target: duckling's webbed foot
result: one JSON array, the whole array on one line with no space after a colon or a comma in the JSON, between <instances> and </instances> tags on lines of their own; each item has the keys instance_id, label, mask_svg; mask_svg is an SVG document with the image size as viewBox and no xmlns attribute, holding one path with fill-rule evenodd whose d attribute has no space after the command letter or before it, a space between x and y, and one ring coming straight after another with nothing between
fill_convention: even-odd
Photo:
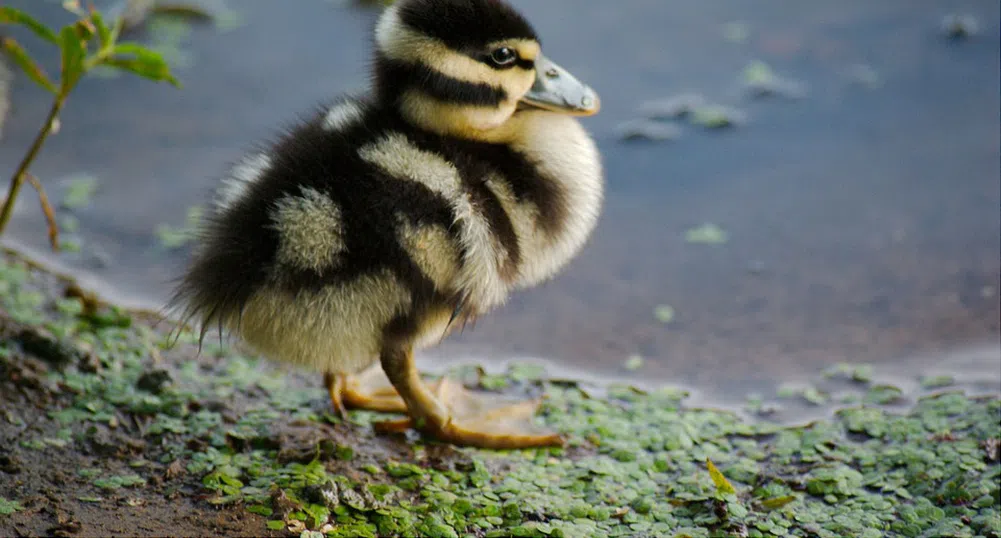
<instances>
[{"instance_id":1,"label":"duckling's webbed foot","mask_svg":"<svg viewBox=\"0 0 1001 538\"><path fill-rule=\"evenodd\" d=\"M324 379L327 388L334 408L342 419L347 419L347 408L362 409L380 412L397 413L403 413L407 412L407 406L383 374L380 366L377 364L358 375L333 374L327 373Z\"/></svg>"},{"instance_id":2,"label":"duckling's webbed foot","mask_svg":"<svg viewBox=\"0 0 1001 538\"><path fill-rule=\"evenodd\" d=\"M513 449L563 445L562 435L540 430L531 420L537 409L538 402L526 401L513 404L472 394L461 385L442 378L433 392L422 381L413 360L412 350L387 350L381 357L382 367L407 406L410 418L379 423L375 427L382 432L396 432L415 427L427 435L453 444L494 449Z\"/></svg>"}]
</instances>

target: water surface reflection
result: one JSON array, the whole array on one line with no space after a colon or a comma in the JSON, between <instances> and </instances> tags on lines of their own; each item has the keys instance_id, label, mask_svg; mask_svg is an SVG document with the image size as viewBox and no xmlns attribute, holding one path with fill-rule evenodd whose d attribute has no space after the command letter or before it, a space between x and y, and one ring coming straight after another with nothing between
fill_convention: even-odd
<instances>
[{"instance_id":1,"label":"water surface reflection","mask_svg":"<svg viewBox=\"0 0 1001 538\"><path fill-rule=\"evenodd\" d=\"M608 175L608 203L597 233L582 256L558 280L524 295L427 357L547 357L573 370L694 385L715 393L741 393L810 374L838 361L882 363L903 377L934 363L958 364L965 348L988 389L1001 389L1000 313L997 293L1001 285L1001 160L998 3L974 1L715 2L643 0L610 3L597 0L517 1L544 36L547 53L602 93L603 113L585 121L603 149ZM61 134L51 140L34 170L57 198L63 177L87 172L101 179L92 204L76 212L84 252L64 254L60 261L112 294L158 307L185 253L164 250L154 232L161 223L181 224L189 207L205 201L211 180L252 143L333 94L366 86L367 34L376 12L325 1L274 2L245 0L234 4L248 24L227 32L197 25L183 41L182 91L130 78L85 80L63 117ZM616 125L634 117L640 101L693 91L747 113L747 125L716 132L684 124L680 139L665 143L628 143L617 140ZM11 169L46 111L47 97L19 78L0 156L3 169ZM738 89L742 69L757 59L803 84L807 92L799 99L745 99ZM14 222L12 237L21 245L44 251L44 233L34 200L25 195ZM975 15L982 32L969 41L949 42L938 33L938 23L947 10ZM718 245L692 244L684 231L708 221L727 231L728 242ZM674 319L664 325L652 314L659 304L673 307ZM647 359L632 373L621 366L633 354ZM60 17L58 6L46 6L47 18ZM36 1L14 0L11 5L35 8Z\"/></svg>"}]
</instances>

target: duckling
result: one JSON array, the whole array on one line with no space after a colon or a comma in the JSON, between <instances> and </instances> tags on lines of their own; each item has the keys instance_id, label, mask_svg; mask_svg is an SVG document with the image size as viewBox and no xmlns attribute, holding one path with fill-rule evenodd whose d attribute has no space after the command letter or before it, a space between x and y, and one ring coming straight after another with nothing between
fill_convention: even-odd
<instances>
[{"instance_id":1,"label":"duckling","mask_svg":"<svg viewBox=\"0 0 1001 538\"><path fill-rule=\"evenodd\" d=\"M596 225L602 207L604 174L597 146L577 118L597 113L600 99L593 90L542 54L539 38L528 20L503 0L399 0L381 13L374 29L374 54L370 94L342 96L240 159L221 182L187 268L168 305L181 311L182 322L197 321L203 330L214 325L270 359L323 373L332 404L342 414L346 407L405 413L407 419L378 423L380 433L416 428L428 436L457 445L499 449L560 445L562 435L537 429L530 422L538 401L501 406L479 399L445 378L428 388L415 366L414 351L436 345L457 328L505 303L511 293L549 280L579 252Z\"/></svg>"}]
</instances>

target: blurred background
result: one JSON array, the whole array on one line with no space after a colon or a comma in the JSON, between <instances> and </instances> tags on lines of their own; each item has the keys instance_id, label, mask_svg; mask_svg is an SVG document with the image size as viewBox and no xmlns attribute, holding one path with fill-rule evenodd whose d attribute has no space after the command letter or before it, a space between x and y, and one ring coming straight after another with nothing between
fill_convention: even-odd
<instances>
[{"instance_id":1,"label":"blurred background","mask_svg":"<svg viewBox=\"0 0 1001 538\"><path fill-rule=\"evenodd\" d=\"M943 375L977 390L1001 392L1001 172L1000 3L981 0L843 0L838 2L653 0L513 0L542 35L546 54L600 92L603 112L583 121L601 147L607 172L607 201L597 231L583 252L557 280L513 298L510 304L421 358L427 368L451 361L542 359L570 375L689 387L713 402L738 402L782 391L831 371L881 377L905 386ZM129 35L166 55L184 89L101 71L83 80L33 169L53 200L63 232L63 253L48 253L44 224L34 192L23 192L5 242L71 274L106 297L144 308L160 309L188 254L188 230L221 174L246 149L337 94L367 87L370 34L380 7L345 1L233 0L213 3L214 17L203 20L156 15ZM32 140L50 105L50 96L20 75L12 83L0 147L0 170L9 175ZM56 1L4 0L54 25L73 20ZM58 67L56 51L21 32L11 32L52 71ZM816 391L804 398L808 404L829 399Z\"/></svg>"}]
</instances>

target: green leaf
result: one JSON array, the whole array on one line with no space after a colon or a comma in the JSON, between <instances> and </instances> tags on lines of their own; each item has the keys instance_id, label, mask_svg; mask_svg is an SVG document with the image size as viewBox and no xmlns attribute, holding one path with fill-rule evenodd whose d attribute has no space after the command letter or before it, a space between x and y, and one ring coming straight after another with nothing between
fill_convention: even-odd
<instances>
[{"instance_id":1,"label":"green leaf","mask_svg":"<svg viewBox=\"0 0 1001 538\"><path fill-rule=\"evenodd\" d=\"M273 512L272 508L264 505L253 505L246 508L249 512L253 513L267 517L272 516Z\"/></svg>"},{"instance_id":2,"label":"green leaf","mask_svg":"<svg viewBox=\"0 0 1001 538\"><path fill-rule=\"evenodd\" d=\"M903 393L900 388L890 385L883 384L871 387L864 397L864 401L867 403L882 405L889 405L897 402L903 398Z\"/></svg>"},{"instance_id":3,"label":"green leaf","mask_svg":"<svg viewBox=\"0 0 1001 538\"><path fill-rule=\"evenodd\" d=\"M155 59L160 59L162 62L162 56L157 52L139 43L133 42L124 42L115 44L113 51L115 55L133 55L139 57Z\"/></svg>"},{"instance_id":4,"label":"green leaf","mask_svg":"<svg viewBox=\"0 0 1001 538\"><path fill-rule=\"evenodd\" d=\"M98 186L98 178L88 174L79 174L70 178L68 182L66 191L60 205L67 209L75 209L84 207L89 205L92 197Z\"/></svg>"},{"instance_id":5,"label":"green leaf","mask_svg":"<svg viewBox=\"0 0 1001 538\"><path fill-rule=\"evenodd\" d=\"M728 233L715 224L710 223L706 223L702 225L686 231L685 236L686 241L690 243L705 244L716 245L726 243L728 239Z\"/></svg>"},{"instance_id":6,"label":"green leaf","mask_svg":"<svg viewBox=\"0 0 1001 538\"><path fill-rule=\"evenodd\" d=\"M110 45L114 38L111 30L104 21L103 17L98 9L92 7L91 12L91 19L97 31L101 47L106 47Z\"/></svg>"},{"instance_id":7,"label":"green leaf","mask_svg":"<svg viewBox=\"0 0 1001 538\"><path fill-rule=\"evenodd\" d=\"M728 494L736 494L736 490L726 478L711 461L707 457L706 462L712 480L716 487L718 493L723 495Z\"/></svg>"},{"instance_id":8,"label":"green leaf","mask_svg":"<svg viewBox=\"0 0 1001 538\"><path fill-rule=\"evenodd\" d=\"M173 76L167 63L160 54L135 43L123 43L115 46L114 51L116 55L131 55L131 58L119 56L115 56L105 59L102 64L124 70L155 81L166 81L179 88L180 84Z\"/></svg>"},{"instance_id":9,"label":"green leaf","mask_svg":"<svg viewBox=\"0 0 1001 538\"><path fill-rule=\"evenodd\" d=\"M75 28L75 25L64 27L60 33L60 45L62 53L61 72L61 76L62 88L67 89L73 87L82 75L84 68L84 58L86 53L84 43Z\"/></svg>"},{"instance_id":10,"label":"green leaf","mask_svg":"<svg viewBox=\"0 0 1001 538\"><path fill-rule=\"evenodd\" d=\"M137 58L130 59L116 58L110 58L101 63L109 66L130 72L149 79L157 81L166 81L176 87L181 87L179 81L171 75L165 63L159 65L141 60Z\"/></svg>"},{"instance_id":11,"label":"green leaf","mask_svg":"<svg viewBox=\"0 0 1001 538\"><path fill-rule=\"evenodd\" d=\"M654 316L660 323L667 324L674 320L675 316L675 309L669 305L663 304L655 307L654 312Z\"/></svg>"},{"instance_id":12,"label":"green leaf","mask_svg":"<svg viewBox=\"0 0 1001 538\"><path fill-rule=\"evenodd\" d=\"M921 387L925 389L936 389L950 386L956 383L953 376L949 375L939 375L937 376L925 376L920 379Z\"/></svg>"},{"instance_id":13,"label":"green leaf","mask_svg":"<svg viewBox=\"0 0 1001 538\"><path fill-rule=\"evenodd\" d=\"M58 90L41 68L13 38L3 38L0 42L0 48L7 51L14 61L28 76L28 77L51 93L56 94Z\"/></svg>"},{"instance_id":14,"label":"green leaf","mask_svg":"<svg viewBox=\"0 0 1001 538\"><path fill-rule=\"evenodd\" d=\"M761 506L766 510L773 510L781 508L794 501L798 498L792 495L787 495L785 496L775 497L767 499L761 501Z\"/></svg>"},{"instance_id":15,"label":"green leaf","mask_svg":"<svg viewBox=\"0 0 1001 538\"><path fill-rule=\"evenodd\" d=\"M628 358L624 364L624 368L629 371L634 371L638 370L643 367L645 361L643 357L639 355L633 355Z\"/></svg>"},{"instance_id":16,"label":"green leaf","mask_svg":"<svg viewBox=\"0 0 1001 538\"><path fill-rule=\"evenodd\" d=\"M0 497L0 515L9 515L13 513L24 509L18 501L8 501L5 497Z\"/></svg>"},{"instance_id":17,"label":"green leaf","mask_svg":"<svg viewBox=\"0 0 1001 538\"><path fill-rule=\"evenodd\" d=\"M155 232L160 241L161 246L169 250L177 249L187 244L195 238L190 230L186 228L179 228L164 224L158 225Z\"/></svg>"},{"instance_id":18,"label":"green leaf","mask_svg":"<svg viewBox=\"0 0 1001 538\"><path fill-rule=\"evenodd\" d=\"M0 25L7 24L18 24L27 28L41 38L53 44L57 43L57 37L55 33L46 26L22 11L9 7L0 7Z\"/></svg>"}]
</instances>

